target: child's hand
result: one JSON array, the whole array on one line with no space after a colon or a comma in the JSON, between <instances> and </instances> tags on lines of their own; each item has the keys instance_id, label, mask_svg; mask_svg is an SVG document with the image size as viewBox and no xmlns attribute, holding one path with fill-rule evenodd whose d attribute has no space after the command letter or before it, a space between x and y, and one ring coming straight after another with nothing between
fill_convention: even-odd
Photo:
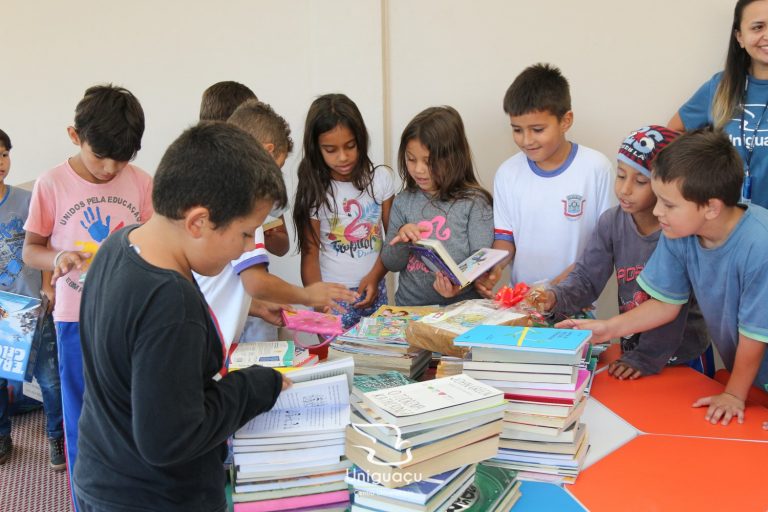
<instances>
[{"instance_id":1,"label":"child's hand","mask_svg":"<svg viewBox=\"0 0 768 512\"><path fill-rule=\"evenodd\" d=\"M461 288L450 281L450 279L441 272L437 272L435 275L435 280L433 284L434 289L442 296L446 298L451 298L456 296L460 292Z\"/></svg>"},{"instance_id":2,"label":"child's hand","mask_svg":"<svg viewBox=\"0 0 768 512\"><path fill-rule=\"evenodd\" d=\"M59 254L54 263L54 267L50 285L54 286L59 277L65 275L74 269L82 270L87 261L92 257L93 253L89 252L75 251L66 251Z\"/></svg>"},{"instance_id":3,"label":"child's hand","mask_svg":"<svg viewBox=\"0 0 768 512\"><path fill-rule=\"evenodd\" d=\"M374 304L378 296L378 281L375 276L369 273L361 280L358 287L359 301L352 306L358 309L363 309L369 307Z\"/></svg>"},{"instance_id":4,"label":"child's hand","mask_svg":"<svg viewBox=\"0 0 768 512\"><path fill-rule=\"evenodd\" d=\"M722 425L728 425L731 419L737 418L738 423L743 423L744 415L745 401L727 392L717 395L701 398L694 402L693 407L709 406L705 418L705 419L713 424L717 424L722 419Z\"/></svg>"},{"instance_id":5,"label":"child's hand","mask_svg":"<svg viewBox=\"0 0 768 512\"><path fill-rule=\"evenodd\" d=\"M608 373L619 380L633 380L643 376L642 372L636 369L629 364L622 361L618 360L612 362L608 367Z\"/></svg>"},{"instance_id":6,"label":"child's hand","mask_svg":"<svg viewBox=\"0 0 768 512\"><path fill-rule=\"evenodd\" d=\"M249 310L250 315L259 317L271 324L280 327L284 325L282 314L282 310L293 311L295 310L292 306L284 304L280 304L262 300L253 299Z\"/></svg>"},{"instance_id":7,"label":"child's hand","mask_svg":"<svg viewBox=\"0 0 768 512\"><path fill-rule=\"evenodd\" d=\"M567 319L555 324L554 328L567 329L583 329L592 331L592 336L590 339L590 344L596 344L608 342L611 338L615 337L611 333L607 321L602 320L580 319Z\"/></svg>"},{"instance_id":8,"label":"child's hand","mask_svg":"<svg viewBox=\"0 0 768 512\"><path fill-rule=\"evenodd\" d=\"M542 296L537 303L537 309L539 313L546 314L551 312L555 306L557 302L556 296L551 289L547 289L542 292Z\"/></svg>"},{"instance_id":9,"label":"child's hand","mask_svg":"<svg viewBox=\"0 0 768 512\"><path fill-rule=\"evenodd\" d=\"M422 238L420 233L428 231L430 228L426 226L419 226L413 223L409 223L402 226L395 237L391 240L389 245L394 245L398 243L405 243L418 241Z\"/></svg>"},{"instance_id":10,"label":"child's hand","mask_svg":"<svg viewBox=\"0 0 768 512\"><path fill-rule=\"evenodd\" d=\"M480 295L487 299L494 299L494 289L501 276L503 269L495 267L494 268L483 274L475 281L474 286Z\"/></svg>"},{"instance_id":11,"label":"child's hand","mask_svg":"<svg viewBox=\"0 0 768 512\"><path fill-rule=\"evenodd\" d=\"M292 387L293 383L293 381L289 378L287 376L283 375L282 380L282 384L281 391L284 391Z\"/></svg>"},{"instance_id":12,"label":"child's hand","mask_svg":"<svg viewBox=\"0 0 768 512\"><path fill-rule=\"evenodd\" d=\"M355 292L347 288L343 285L335 283L317 282L305 287L306 301L302 304L314 308L327 308L328 311L334 311L340 314L346 313L346 309L339 305L337 301L342 302L353 303L359 299L359 295Z\"/></svg>"}]
</instances>

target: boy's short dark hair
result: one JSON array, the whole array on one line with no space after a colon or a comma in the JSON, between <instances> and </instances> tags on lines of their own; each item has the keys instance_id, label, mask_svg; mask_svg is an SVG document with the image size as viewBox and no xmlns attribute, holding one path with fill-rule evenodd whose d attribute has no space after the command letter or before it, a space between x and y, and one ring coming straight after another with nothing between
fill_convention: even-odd
<instances>
[{"instance_id":1,"label":"boy's short dark hair","mask_svg":"<svg viewBox=\"0 0 768 512\"><path fill-rule=\"evenodd\" d=\"M2 145L6 150L10 151L12 148L10 137L1 129L0 130L0 145Z\"/></svg>"},{"instance_id":2,"label":"boy's short dark hair","mask_svg":"<svg viewBox=\"0 0 768 512\"><path fill-rule=\"evenodd\" d=\"M209 87L203 92L200 109L199 120L220 121L226 121L240 104L249 99L258 99L255 93L248 87L240 83L233 81L222 81L214 84Z\"/></svg>"},{"instance_id":3,"label":"boy's short dark hair","mask_svg":"<svg viewBox=\"0 0 768 512\"><path fill-rule=\"evenodd\" d=\"M728 206L736 206L740 199L744 171L742 159L724 132L705 128L683 134L665 148L661 150L652 164L652 178L667 183L679 180L679 186L683 198L703 207L711 199L720 199Z\"/></svg>"},{"instance_id":4,"label":"boy's short dark hair","mask_svg":"<svg viewBox=\"0 0 768 512\"><path fill-rule=\"evenodd\" d=\"M169 146L161 160L154 178L152 199L155 212L168 218L179 221L190 208L201 206L209 209L210 219L217 228L225 228L233 220L250 214L258 201L273 201L276 207L283 208L287 202L287 195L281 172L272 158L253 137L237 127L221 122L202 122L187 130Z\"/></svg>"},{"instance_id":5,"label":"boy's short dark hair","mask_svg":"<svg viewBox=\"0 0 768 512\"><path fill-rule=\"evenodd\" d=\"M127 89L109 84L89 87L75 109L74 127L81 142L87 142L95 154L101 157L123 162L132 160L140 149L145 126L144 112L137 98Z\"/></svg>"},{"instance_id":6,"label":"boy's short dark hair","mask_svg":"<svg viewBox=\"0 0 768 512\"><path fill-rule=\"evenodd\" d=\"M235 125L247 132L262 144L272 143L275 147L275 154L290 153L293 149L293 142L290 136L291 130L285 119L276 113L270 105L256 100L248 100L240 104L226 122Z\"/></svg>"},{"instance_id":7,"label":"boy's short dark hair","mask_svg":"<svg viewBox=\"0 0 768 512\"><path fill-rule=\"evenodd\" d=\"M527 68L517 76L506 92L503 102L504 111L509 115L516 116L524 115L532 112L545 111L550 113L560 119L571 109L571 100L568 82L557 67L546 64L538 63Z\"/></svg>"}]
</instances>

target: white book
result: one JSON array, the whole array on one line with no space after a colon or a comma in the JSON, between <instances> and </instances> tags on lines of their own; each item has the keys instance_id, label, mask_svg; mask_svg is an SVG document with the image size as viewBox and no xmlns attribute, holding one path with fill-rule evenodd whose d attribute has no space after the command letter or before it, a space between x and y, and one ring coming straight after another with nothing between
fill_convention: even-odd
<instances>
[{"instance_id":1,"label":"white book","mask_svg":"<svg viewBox=\"0 0 768 512\"><path fill-rule=\"evenodd\" d=\"M261 452L239 453L234 453L234 462L236 466L245 466L257 464L265 464L270 465L278 460L281 464L287 464L295 462L305 462L309 463L318 460L327 460L335 457L338 461L344 454L344 448L343 443L335 445L287 450L281 450L277 452Z\"/></svg>"},{"instance_id":2,"label":"white book","mask_svg":"<svg viewBox=\"0 0 768 512\"><path fill-rule=\"evenodd\" d=\"M267 469L263 465L258 467L256 472L252 472L237 470L236 481L241 484L246 483L261 483L278 479L308 477L307 470L300 465L292 469L286 469L278 470L271 465ZM311 468L314 475L331 473L341 471L345 471L353 465L347 458L322 466L314 466Z\"/></svg>"},{"instance_id":3,"label":"white book","mask_svg":"<svg viewBox=\"0 0 768 512\"><path fill-rule=\"evenodd\" d=\"M280 472L295 470L298 475L307 475L320 473L320 468L334 465L341 462L338 456L308 461L288 462L284 463L276 461L273 461L268 464L263 463L236 465L236 481L240 481L240 474L254 476L254 475L267 476L274 475Z\"/></svg>"},{"instance_id":4,"label":"white book","mask_svg":"<svg viewBox=\"0 0 768 512\"><path fill-rule=\"evenodd\" d=\"M452 418L468 412L473 412L505 403L503 395L499 390L479 382L466 375L460 374L448 377L370 392L362 394L363 401L385 421L398 426L405 426L428 421Z\"/></svg>"},{"instance_id":5,"label":"white book","mask_svg":"<svg viewBox=\"0 0 768 512\"><path fill-rule=\"evenodd\" d=\"M342 375L347 377L349 390L353 386L354 368L354 359L348 356L330 359L330 358L313 366L307 367L302 367L299 369L291 371L287 376L295 383L304 382Z\"/></svg>"},{"instance_id":6,"label":"white book","mask_svg":"<svg viewBox=\"0 0 768 512\"><path fill-rule=\"evenodd\" d=\"M279 367L292 366L294 357L294 341L276 341L268 342L258 342L238 343L230 355L230 360L229 369L233 370L246 368L255 365L259 365L267 367Z\"/></svg>"},{"instance_id":7,"label":"white book","mask_svg":"<svg viewBox=\"0 0 768 512\"><path fill-rule=\"evenodd\" d=\"M319 433L342 432L350 420L349 393L349 385L346 374L318 380L294 383L292 387L282 392L273 408L254 417L235 433L235 438L273 437Z\"/></svg>"},{"instance_id":8,"label":"white book","mask_svg":"<svg viewBox=\"0 0 768 512\"><path fill-rule=\"evenodd\" d=\"M297 487L309 486L335 482L344 481L346 476L346 472L343 471L335 473L294 478L274 480L259 483L239 484L235 484L234 489L236 493L245 493L256 492L279 489L287 489Z\"/></svg>"},{"instance_id":9,"label":"white book","mask_svg":"<svg viewBox=\"0 0 768 512\"><path fill-rule=\"evenodd\" d=\"M542 383L555 385L558 384L569 384L575 387L577 372L569 374L533 373L527 373L500 371L470 370L465 368L464 373L478 380L502 382L507 384L512 383L521 387L534 387L531 385L523 385L525 384Z\"/></svg>"},{"instance_id":10,"label":"white book","mask_svg":"<svg viewBox=\"0 0 768 512\"><path fill-rule=\"evenodd\" d=\"M314 448L323 447L340 446L344 444L344 439L338 434L333 434L335 439L322 441L317 441L310 443L296 443L288 442L292 438L282 438L287 442L281 443L275 443L267 445L249 445L233 446L233 453L253 453L257 452L264 453L270 453L274 456L279 454L282 450L294 450L307 448L309 447Z\"/></svg>"},{"instance_id":11,"label":"white book","mask_svg":"<svg viewBox=\"0 0 768 512\"><path fill-rule=\"evenodd\" d=\"M338 436L333 433L322 433L318 434L307 434L295 435L288 438L283 436L271 437L249 438L233 438L233 448L252 446L267 446L272 444L289 443L318 443L337 440Z\"/></svg>"},{"instance_id":12,"label":"white book","mask_svg":"<svg viewBox=\"0 0 768 512\"><path fill-rule=\"evenodd\" d=\"M462 362L464 370L494 371L505 372L536 373L564 374L571 375L576 373L577 367L573 365L524 363L500 362L478 361L466 359Z\"/></svg>"}]
</instances>

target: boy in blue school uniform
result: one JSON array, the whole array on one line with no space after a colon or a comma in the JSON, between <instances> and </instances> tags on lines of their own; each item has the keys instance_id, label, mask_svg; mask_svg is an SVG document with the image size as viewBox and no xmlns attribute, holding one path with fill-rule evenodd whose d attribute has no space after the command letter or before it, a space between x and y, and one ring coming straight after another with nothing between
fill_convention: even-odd
<instances>
[{"instance_id":1,"label":"boy in blue school uniform","mask_svg":"<svg viewBox=\"0 0 768 512\"><path fill-rule=\"evenodd\" d=\"M654 212L658 218L664 235L638 278L638 283L652 298L633 310L604 321L584 320L561 322L560 327L573 326L592 330L594 342L606 341L632 332L642 332L673 321L693 290L699 302L711 337L731 375L723 393L698 399L693 407L707 407L705 420L726 425L734 418L743 423L746 396L752 385L768 391L768 357L765 352L768 341L768 316L765 311L768 295L768 210L756 205L739 205L743 175L741 159L726 135L719 131L699 130L682 135L660 152L653 164L652 187L658 199ZM768 421L762 427L768 429Z\"/></svg>"},{"instance_id":2,"label":"boy in blue school uniform","mask_svg":"<svg viewBox=\"0 0 768 512\"><path fill-rule=\"evenodd\" d=\"M33 297L40 297L42 292L48 295L49 300L53 300L53 290L48 282L50 277L43 282L40 271L24 265L21 255L25 235L23 226L28 214L31 192L4 184L11 167L10 151L12 147L9 136L0 129L0 270L0 290ZM49 311L45 318L34 374L41 389L46 417L46 430L49 442L50 466L57 471L63 471L66 466L64 451L62 408L55 329L52 316ZM11 425L7 380L0 377L0 464L4 464L12 452Z\"/></svg>"}]
</instances>

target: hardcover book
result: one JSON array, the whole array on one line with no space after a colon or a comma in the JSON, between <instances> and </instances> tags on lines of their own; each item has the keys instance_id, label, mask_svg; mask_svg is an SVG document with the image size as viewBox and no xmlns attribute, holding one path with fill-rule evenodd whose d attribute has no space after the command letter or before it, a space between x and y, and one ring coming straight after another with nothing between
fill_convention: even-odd
<instances>
[{"instance_id":1,"label":"hardcover book","mask_svg":"<svg viewBox=\"0 0 768 512\"><path fill-rule=\"evenodd\" d=\"M561 329L538 327L498 326L480 325L457 337L454 342L457 346L480 347L513 350L548 352L564 352L571 353L580 352L591 337L591 330Z\"/></svg>"},{"instance_id":2,"label":"hardcover book","mask_svg":"<svg viewBox=\"0 0 768 512\"><path fill-rule=\"evenodd\" d=\"M467 286L502 260L509 255L508 251L500 249L482 248L475 252L462 262L457 264L439 240L433 239L421 239L411 244L411 251L419 257L425 265L435 272L441 272L455 285L462 287Z\"/></svg>"}]
</instances>

